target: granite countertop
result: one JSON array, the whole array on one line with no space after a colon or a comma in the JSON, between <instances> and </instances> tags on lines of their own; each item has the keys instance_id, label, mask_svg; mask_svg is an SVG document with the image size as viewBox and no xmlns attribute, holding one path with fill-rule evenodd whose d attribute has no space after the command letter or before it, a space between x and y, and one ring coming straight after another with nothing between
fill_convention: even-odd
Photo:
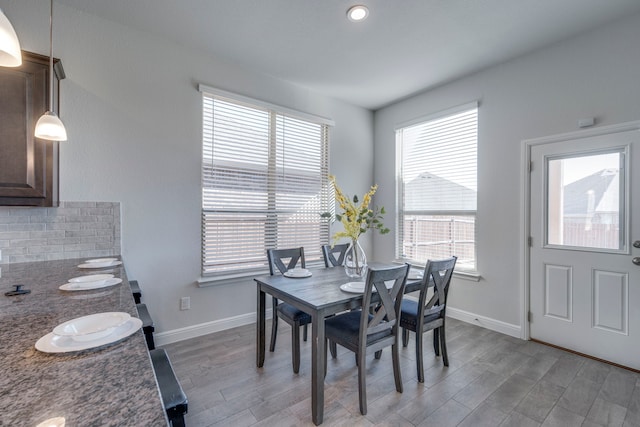
<instances>
[{"instance_id":1,"label":"granite countertop","mask_svg":"<svg viewBox=\"0 0 640 427\"><path fill-rule=\"evenodd\" d=\"M51 417L65 417L66 427L87 426L164 426L168 424L142 330L114 344L76 353L51 354L38 351L34 346L37 340L51 331L58 324L77 317L102 312L119 311L138 316L123 266L97 270L81 269L77 267L84 259L8 264L0 265L0 426L22 426L33 427ZM72 277L107 272L123 279L122 283L111 287L87 291L65 292L57 288ZM4 293L13 289L17 283L31 290L31 294L7 297Z\"/></svg>"}]
</instances>

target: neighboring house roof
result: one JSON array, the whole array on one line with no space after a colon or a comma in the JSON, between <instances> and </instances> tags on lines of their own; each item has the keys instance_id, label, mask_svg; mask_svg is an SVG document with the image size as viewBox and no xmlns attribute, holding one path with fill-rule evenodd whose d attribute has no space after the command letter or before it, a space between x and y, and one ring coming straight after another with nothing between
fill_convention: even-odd
<instances>
[{"instance_id":1,"label":"neighboring house roof","mask_svg":"<svg viewBox=\"0 0 640 427\"><path fill-rule=\"evenodd\" d=\"M463 210L476 210L476 191L451 181L428 172L424 172L414 179L405 185L405 209L410 211L413 210L433 210L440 211Z\"/></svg>"},{"instance_id":2,"label":"neighboring house roof","mask_svg":"<svg viewBox=\"0 0 640 427\"><path fill-rule=\"evenodd\" d=\"M619 174L618 169L602 169L600 171L564 186L564 192L563 203L564 215L580 215L598 213L604 213L617 212L619 209L619 181L617 178Z\"/></svg>"}]
</instances>

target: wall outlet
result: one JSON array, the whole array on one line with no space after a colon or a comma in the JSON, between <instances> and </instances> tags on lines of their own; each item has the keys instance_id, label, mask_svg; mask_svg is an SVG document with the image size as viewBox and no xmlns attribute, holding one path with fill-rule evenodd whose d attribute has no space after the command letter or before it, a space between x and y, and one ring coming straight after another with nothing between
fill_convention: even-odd
<instances>
[{"instance_id":1,"label":"wall outlet","mask_svg":"<svg viewBox=\"0 0 640 427\"><path fill-rule=\"evenodd\" d=\"M182 297L180 300L180 310L189 310L190 308L190 297Z\"/></svg>"}]
</instances>

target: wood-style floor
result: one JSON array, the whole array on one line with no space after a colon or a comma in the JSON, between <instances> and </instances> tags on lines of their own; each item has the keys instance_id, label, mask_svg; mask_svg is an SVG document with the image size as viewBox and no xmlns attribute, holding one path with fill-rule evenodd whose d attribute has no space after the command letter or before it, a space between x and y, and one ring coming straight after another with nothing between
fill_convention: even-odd
<instances>
[{"instance_id":1,"label":"wood-style floor","mask_svg":"<svg viewBox=\"0 0 640 427\"><path fill-rule=\"evenodd\" d=\"M362 417L358 408L357 371L353 354L339 347L338 359L329 360L325 386L325 426L582 426L640 426L640 375L543 345L517 339L449 318L447 327L450 367L443 367L441 358L434 357L431 333L425 334L425 384L416 382L414 334L407 348L400 348L404 390L402 394L395 392L390 351L386 349L381 360L367 359L368 414ZM189 401L189 412L185 420L188 427L223 426L312 426L310 407L310 342L302 342L300 374L294 374L291 367L290 330L282 321L275 353L267 353L264 368L255 367L255 325L249 325L165 346Z\"/></svg>"}]
</instances>

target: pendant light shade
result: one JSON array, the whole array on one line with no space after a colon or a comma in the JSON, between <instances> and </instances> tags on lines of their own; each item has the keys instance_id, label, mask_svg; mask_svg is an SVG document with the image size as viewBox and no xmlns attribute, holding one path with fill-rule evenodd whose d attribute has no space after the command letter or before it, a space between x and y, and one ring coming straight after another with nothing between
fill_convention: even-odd
<instances>
[{"instance_id":1,"label":"pendant light shade","mask_svg":"<svg viewBox=\"0 0 640 427\"><path fill-rule=\"evenodd\" d=\"M64 125L55 112L53 108L53 87L54 83L53 66L53 54L52 50L53 40L52 24L53 18L53 0L50 0L50 38L49 91L49 110L40 117L36 124L35 133L35 137L42 139L56 141L67 141L67 134Z\"/></svg>"},{"instance_id":2,"label":"pendant light shade","mask_svg":"<svg viewBox=\"0 0 640 427\"><path fill-rule=\"evenodd\" d=\"M55 141L67 141L67 135L66 130L62 122L55 113L56 112L48 111L40 117L36 124L35 133L36 138Z\"/></svg>"},{"instance_id":3,"label":"pendant light shade","mask_svg":"<svg viewBox=\"0 0 640 427\"><path fill-rule=\"evenodd\" d=\"M12 25L0 8L0 66L11 67L16 67L22 65L21 50L20 45L15 31Z\"/></svg>"}]
</instances>

